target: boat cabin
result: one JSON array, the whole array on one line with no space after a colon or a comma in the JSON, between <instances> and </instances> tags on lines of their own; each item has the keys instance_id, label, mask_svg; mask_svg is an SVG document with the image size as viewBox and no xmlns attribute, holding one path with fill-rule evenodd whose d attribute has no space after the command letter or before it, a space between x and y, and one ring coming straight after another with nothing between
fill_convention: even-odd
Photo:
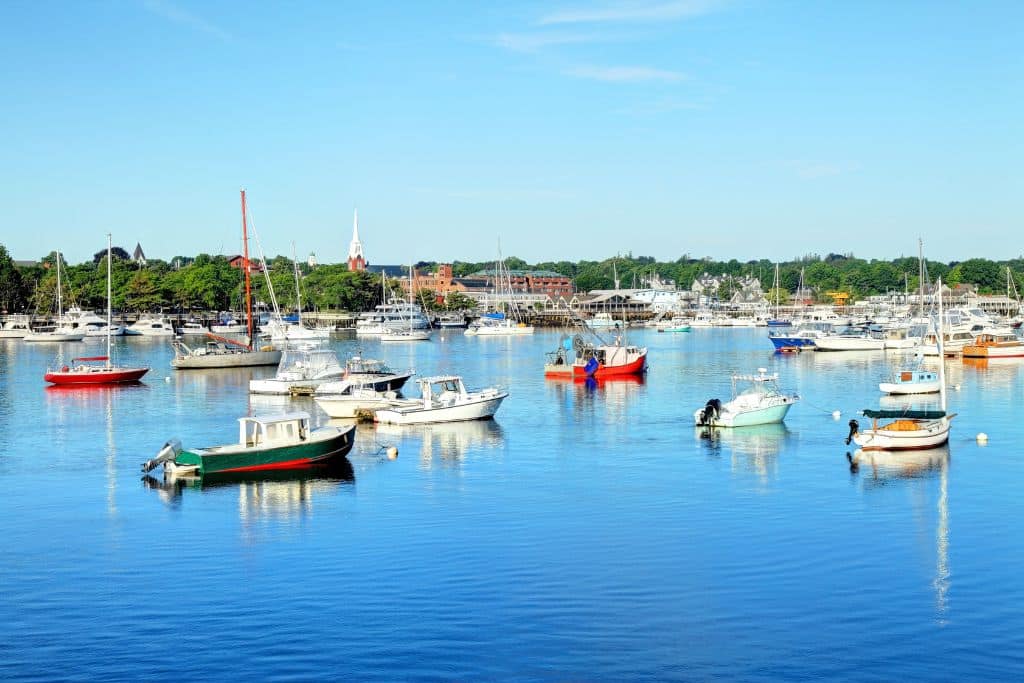
<instances>
[{"instance_id":1,"label":"boat cabin","mask_svg":"<svg viewBox=\"0 0 1024 683\"><path fill-rule=\"evenodd\" d=\"M1021 340L1013 334L983 334L976 337L974 342L974 346L983 347L1018 346L1022 344Z\"/></svg>"},{"instance_id":2,"label":"boat cabin","mask_svg":"<svg viewBox=\"0 0 1024 683\"><path fill-rule=\"evenodd\" d=\"M306 440L310 431L309 425L310 415L303 411L268 416L256 416L239 418L239 444L247 448L279 445L296 444Z\"/></svg>"},{"instance_id":3,"label":"boat cabin","mask_svg":"<svg viewBox=\"0 0 1024 683\"><path fill-rule=\"evenodd\" d=\"M449 402L461 397L465 397L468 393L461 377L454 375L448 375L424 378L417 380L423 400L428 401Z\"/></svg>"},{"instance_id":4,"label":"boat cabin","mask_svg":"<svg viewBox=\"0 0 1024 683\"><path fill-rule=\"evenodd\" d=\"M932 382L937 381L938 378L937 373L923 370L909 371L904 371L898 372L895 378L897 383L909 383Z\"/></svg>"}]
</instances>

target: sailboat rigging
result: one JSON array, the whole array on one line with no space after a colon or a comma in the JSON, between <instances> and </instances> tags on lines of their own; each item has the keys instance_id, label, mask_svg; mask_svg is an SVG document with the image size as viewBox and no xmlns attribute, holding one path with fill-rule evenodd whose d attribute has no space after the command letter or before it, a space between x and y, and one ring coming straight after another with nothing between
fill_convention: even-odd
<instances>
[{"instance_id":1,"label":"sailboat rigging","mask_svg":"<svg viewBox=\"0 0 1024 683\"><path fill-rule=\"evenodd\" d=\"M48 371L44 376L44 380L56 385L101 384L136 382L149 371L149 367L117 367L111 363L111 341L112 299L111 236L108 232L107 269L107 314L106 337L106 355L76 358L72 360L71 366L64 365L60 369ZM88 364L102 362L103 365ZM58 279L60 273L58 262Z\"/></svg>"}]
</instances>

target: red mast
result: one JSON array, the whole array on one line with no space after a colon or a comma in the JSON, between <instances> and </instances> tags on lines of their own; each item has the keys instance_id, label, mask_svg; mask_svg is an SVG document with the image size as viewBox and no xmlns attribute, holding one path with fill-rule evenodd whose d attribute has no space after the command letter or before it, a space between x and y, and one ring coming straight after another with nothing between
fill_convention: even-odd
<instances>
[{"instance_id":1,"label":"red mast","mask_svg":"<svg viewBox=\"0 0 1024 683\"><path fill-rule=\"evenodd\" d=\"M253 335L253 325L250 282L250 267L248 251L247 230L246 201L245 190L241 190L242 229L243 233L243 265L245 281L245 294L246 308L247 330L249 341L248 348L252 351L254 338Z\"/></svg>"}]
</instances>

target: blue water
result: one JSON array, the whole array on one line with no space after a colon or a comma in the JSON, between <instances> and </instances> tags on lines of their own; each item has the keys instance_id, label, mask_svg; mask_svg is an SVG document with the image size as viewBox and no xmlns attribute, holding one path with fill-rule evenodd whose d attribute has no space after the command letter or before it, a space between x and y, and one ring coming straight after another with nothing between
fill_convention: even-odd
<instances>
[{"instance_id":1,"label":"blue water","mask_svg":"<svg viewBox=\"0 0 1024 683\"><path fill-rule=\"evenodd\" d=\"M684 334L635 333L630 340L650 346L650 372L645 382L607 382L594 386L543 380L543 352L557 345L557 332L516 339L464 338L458 331L422 344L387 345L341 337L332 342L342 358L357 351L424 374L458 372L470 386L502 385L511 393L494 422L414 428L360 426L349 470L331 478L292 478L182 487L142 479L138 466L173 435L194 446L233 441L240 415L290 406L318 410L307 400L251 399L245 381L274 370L172 372L168 342L134 338L116 342L120 361L152 364L143 386L96 390L45 389L41 376L59 347L0 340L0 548L0 679L8 681L69 679L347 680L1020 680L1024 675L1024 539L1017 528L1024 517L1021 399L1024 362L974 365L949 360L950 409L958 414L948 449L901 459L863 461L852 471L843 440L853 411L880 405L876 383L899 363L899 356L856 353L775 355L763 329L713 329ZM782 427L738 430L707 439L692 427L692 413L709 398L729 396L729 373L767 367L802 396ZM390 444L400 449L397 461L382 455ZM974 441L981 430L991 437L986 447ZM65 347L79 355L88 343Z\"/></svg>"}]
</instances>

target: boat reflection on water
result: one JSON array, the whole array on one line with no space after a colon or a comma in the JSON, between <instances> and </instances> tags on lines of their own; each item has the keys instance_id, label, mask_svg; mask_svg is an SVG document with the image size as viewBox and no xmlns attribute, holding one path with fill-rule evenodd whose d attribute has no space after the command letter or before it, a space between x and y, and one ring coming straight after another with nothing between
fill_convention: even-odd
<instances>
[{"instance_id":1,"label":"boat reflection on water","mask_svg":"<svg viewBox=\"0 0 1024 683\"><path fill-rule=\"evenodd\" d=\"M694 432L697 439L702 442L711 454L721 455L723 450L728 452L731 458L732 470L754 472L764 479L775 476L777 472L777 456L792 435L783 422L756 426L732 428L712 427L697 427Z\"/></svg>"},{"instance_id":2,"label":"boat reflection on water","mask_svg":"<svg viewBox=\"0 0 1024 683\"><path fill-rule=\"evenodd\" d=\"M889 451L867 451L857 450L854 454L847 453L851 473L864 476L865 490L885 491L890 487L885 485L897 481L923 485L938 474L939 480L939 493L936 508L935 552L936 556L935 577L932 582L935 592L936 617L941 625L946 623L947 595L950 585L949 542L948 478L950 462L949 445L926 450L897 452ZM915 514L915 519L924 518Z\"/></svg>"},{"instance_id":3,"label":"boat reflection on water","mask_svg":"<svg viewBox=\"0 0 1024 683\"><path fill-rule=\"evenodd\" d=\"M852 472L859 472L863 475L870 476L870 480L881 483L891 479L914 479L931 476L945 472L949 462L950 456L948 444L936 448L902 451L864 451L859 449L847 455Z\"/></svg>"},{"instance_id":4,"label":"boat reflection on water","mask_svg":"<svg viewBox=\"0 0 1024 683\"><path fill-rule=\"evenodd\" d=\"M343 487L354 484L355 478L352 466L347 458L342 458L331 466L301 471L218 473L196 476L172 475L158 472L145 475L142 480L144 486L157 491L164 502L172 507L180 507L187 491L204 492L223 490L238 487L239 516L243 522L263 518L287 518L311 515L315 498L335 493Z\"/></svg>"},{"instance_id":5,"label":"boat reflection on water","mask_svg":"<svg viewBox=\"0 0 1024 683\"><path fill-rule=\"evenodd\" d=\"M883 395L879 397L879 408L887 410L936 410L940 409L940 401L937 394L919 394L917 395Z\"/></svg>"},{"instance_id":6,"label":"boat reflection on water","mask_svg":"<svg viewBox=\"0 0 1024 683\"><path fill-rule=\"evenodd\" d=\"M406 443L419 440L421 466L427 467L436 462L440 464L460 464L470 452L495 449L504 443L504 435L502 427L494 420L477 420L471 421L416 425L396 425L376 424L377 437L399 438Z\"/></svg>"}]
</instances>

